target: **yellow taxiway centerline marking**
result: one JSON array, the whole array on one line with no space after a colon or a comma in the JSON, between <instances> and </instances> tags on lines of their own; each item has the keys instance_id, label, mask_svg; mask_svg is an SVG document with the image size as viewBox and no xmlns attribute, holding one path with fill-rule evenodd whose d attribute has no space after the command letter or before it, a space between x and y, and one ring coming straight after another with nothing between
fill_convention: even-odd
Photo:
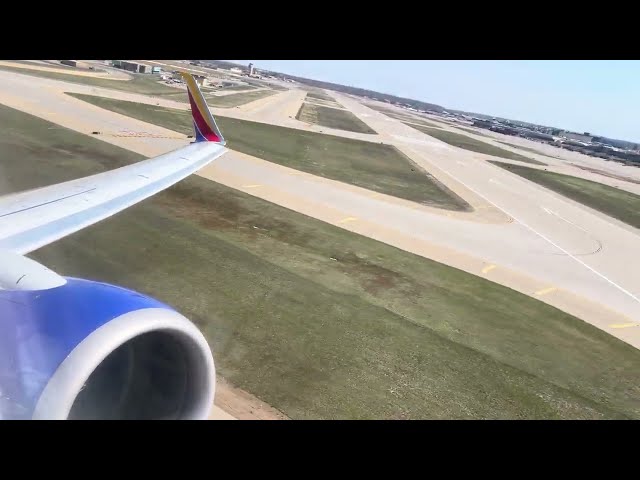
<instances>
[{"instance_id":1,"label":"yellow taxiway centerline marking","mask_svg":"<svg viewBox=\"0 0 640 480\"><path fill-rule=\"evenodd\" d=\"M355 217L346 217L339 221L338 223L346 223L351 222L357 220L357 218Z\"/></svg>"},{"instance_id":2,"label":"yellow taxiway centerline marking","mask_svg":"<svg viewBox=\"0 0 640 480\"><path fill-rule=\"evenodd\" d=\"M482 269L482 273L486 273L485 274L498 267L495 266L497 265L488 265Z\"/></svg>"},{"instance_id":3,"label":"yellow taxiway centerline marking","mask_svg":"<svg viewBox=\"0 0 640 480\"><path fill-rule=\"evenodd\" d=\"M618 329L623 328L636 327L640 327L640 324L636 323L626 323L622 324L614 324L610 325L610 328Z\"/></svg>"},{"instance_id":4,"label":"yellow taxiway centerline marking","mask_svg":"<svg viewBox=\"0 0 640 480\"><path fill-rule=\"evenodd\" d=\"M535 292L535 295L541 296L554 291L558 289L555 287L548 287Z\"/></svg>"},{"instance_id":5,"label":"yellow taxiway centerline marking","mask_svg":"<svg viewBox=\"0 0 640 480\"><path fill-rule=\"evenodd\" d=\"M254 188L262 186L263 185L257 184L253 184L251 185L244 185L243 188Z\"/></svg>"}]
</instances>

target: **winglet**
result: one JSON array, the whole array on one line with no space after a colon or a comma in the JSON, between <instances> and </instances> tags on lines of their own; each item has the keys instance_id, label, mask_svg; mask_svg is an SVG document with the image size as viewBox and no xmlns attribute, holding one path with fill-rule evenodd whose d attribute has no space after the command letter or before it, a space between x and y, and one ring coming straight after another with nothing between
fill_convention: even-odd
<instances>
[{"instance_id":1,"label":"winglet","mask_svg":"<svg viewBox=\"0 0 640 480\"><path fill-rule=\"evenodd\" d=\"M216 123L196 82L192 75L186 72L180 72L185 81L187 86L189 99L194 125L196 141L199 142L209 141L225 145L226 142Z\"/></svg>"}]
</instances>

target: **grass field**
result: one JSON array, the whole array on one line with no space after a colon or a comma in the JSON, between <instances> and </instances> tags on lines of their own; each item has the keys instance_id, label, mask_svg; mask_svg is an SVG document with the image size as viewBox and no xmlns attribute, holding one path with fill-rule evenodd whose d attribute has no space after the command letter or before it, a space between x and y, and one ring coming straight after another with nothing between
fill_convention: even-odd
<instances>
[{"instance_id":1,"label":"grass field","mask_svg":"<svg viewBox=\"0 0 640 480\"><path fill-rule=\"evenodd\" d=\"M207 96L206 99L208 105L216 107L229 108L239 106L263 98L276 94L275 90L253 90L246 92L221 96Z\"/></svg>"},{"instance_id":2,"label":"grass field","mask_svg":"<svg viewBox=\"0 0 640 480\"><path fill-rule=\"evenodd\" d=\"M252 91L254 90L245 92L219 96L212 94L203 92L207 103L209 106L222 108L230 108L242 105L263 98L270 96L276 93L274 90L262 90ZM186 91L173 89L175 92L168 94L163 94L161 98L179 102L188 103L188 96Z\"/></svg>"},{"instance_id":3,"label":"grass field","mask_svg":"<svg viewBox=\"0 0 640 480\"><path fill-rule=\"evenodd\" d=\"M267 87L276 91L286 91L290 89L274 83L268 83L264 82L266 83L256 85L256 86L260 86Z\"/></svg>"},{"instance_id":4,"label":"grass field","mask_svg":"<svg viewBox=\"0 0 640 480\"><path fill-rule=\"evenodd\" d=\"M218 374L293 418L640 418L640 352L606 333L534 299L488 281L312 219L194 175L174 187L111 218L35 252L31 256L63 274L116 283L156 297L174 306L200 327L213 348ZM5 179L13 190L35 187L113 168L141 159L138 155L63 128L49 129L50 123L0 105L0 151Z\"/></svg>"},{"instance_id":5,"label":"grass field","mask_svg":"<svg viewBox=\"0 0 640 480\"><path fill-rule=\"evenodd\" d=\"M162 97L173 101L187 103L188 97L186 92L157 82L158 77L147 74L130 74L133 78L129 81L105 79L59 73L25 69L14 67L0 66L0 70L5 70L53 79L129 92ZM218 97L213 95L206 95L207 101L210 106L225 108L230 108L245 104L274 94L275 90L259 90Z\"/></svg>"},{"instance_id":6,"label":"grass field","mask_svg":"<svg viewBox=\"0 0 640 480\"><path fill-rule=\"evenodd\" d=\"M490 138L492 138L491 136L479 131L462 127L455 127L458 128L460 130L473 134L482 136ZM503 143L505 142L501 142L499 143Z\"/></svg>"},{"instance_id":7,"label":"grass field","mask_svg":"<svg viewBox=\"0 0 640 480\"><path fill-rule=\"evenodd\" d=\"M456 147L461 148L475 152L490 155L497 157L509 159L537 165L548 165L544 163L521 155L470 137L466 135L444 130L414 125L410 126L437 139Z\"/></svg>"},{"instance_id":8,"label":"grass field","mask_svg":"<svg viewBox=\"0 0 640 480\"><path fill-rule=\"evenodd\" d=\"M307 97L311 99L325 100L326 101L332 102L336 102L335 98L319 90L320 91L314 91L307 93Z\"/></svg>"},{"instance_id":9,"label":"grass field","mask_svg":"<svg viewBox=\"0 0 640 480\"><path fill-rule=\"evenodd\" d=\"M305 102L311 103L313 104L331 107L343 108L343 106L336 101L334 100L329 100L321 99L314 97L309 94L307 94L305 98Z\"/></svg>"},{"instance_id":10,"label":"grass field","mask_svg":"<svg viewBox=\"0 0 640 480\"><path fill-rule=\"evenodd\" d=\"M233 85L219 89L217 90L220 91L244 91L253 90L257 87L250 85L243 84L239 84L237 85Z\"/></svg>"},{"instance_id":11,"label":"grass field","mask_svg":"<svg viewBox=\"0 0 640 480\"><path fill-rule=\"evenodd\" d=\"M312 104L303 102L296 116L296 119L306 122L320 125L325 127L360 133L376 134L375 130L371 129L368 125L358 118L350 111Z\"/></svg>"},{"instance_id":12,"label":"grass field","mask_svg":"<svg viewBox=\"0 0 640 480\"><path fill-rule=\"evenodd\" d=\"M150 95L174 95L180 91L175 88L162 84L157 81L158 77L154 75L144 74L131 74L132 80L114 80L61 73L27 69L15 67L4 66L0 66L0 70L5 70L17 73L63 81L129 92Z\"/></svg>"},{"instance_id":13,"label":"grass field","mask_svg":"<svg viewBox=\"0 0 640 480\"><path fill-rule=\"evenodd\" d=\"M29 66L47 67L54 68L71 71L85 71L83 72L91 71L87 68L83 68L73 67L68 65L64 65L58 62L52 61L42 61L43 63L37 61L23 60L13 60L10 62L14 63L23 64ZM97 69L93 72L103 72L105 70Z\"/></svg>"},{"instance_id":14,"label":"grass field","mask_svg":"<svg viewBox=\"0 0 640 480\"><path fill-rule=\"evenodd\" d=\"M387 114L391 117L401 121L407 125L413 127L417 125L431 128L436 129L440 129L443 127L433 123L403 116L399 116L395 117L391 114Z\"/></svg>"},{"instance_id":15,"label":"grass field","mask_svg":"<svg viewBox=\"0 0 640 480\"><path fill-rule=\"evenodd\" d=\"M467 210L471 207L463 200L434 179L423 172L393 146L357 140L225 117L215 116L219 125L232 149L270 161L317 175L428 205L451 210ZM69 94L75 97L92 103L98 106L188 135L193 134L192 117L188 111L182 111L82 94Z\"/></svg>"},{"instance_id":16,"label":"grass field","mask_svg":"<svg viewBox=\"0 0 640 480\"><path fill-rule=\"evenodd\" d=\"M306 98L304 103L308 103L313 105L317 105L334 108L344 108L343 106L335 102L331 102L320 100L314 99L310 99Z\"/></svg>"},{"instance_id":17,"label":"grass field","mask_svg":"<svg viewBox=\"0 0 640 480\"><path fill-rule=\"evenodd\" d=\"M533 148L531 148L514 144L507 142L502 141L498 141L499 143L523 150L528 152L533 153L540 155L544 155L544 156L548 157L550 156L548 155L543 153Z\"/></svg>"},{"instance_id":18,"label":"grass field","mask_svg":"<svg viewBox=\"0 0 640 480\"><path fill-rule=\"evenodd\" d=\"M640 196L603 184L567 175L510 164L499 162L490 162L496 165L572 199L635 227L640 229Z\"/></svg>"},{"instance_id":19,"label":"grass field","mask_svg":"<svg viewBox=\"0 0 640 480\"><path fill-rule=\"evenodd\" d=\"M432 122L407 114L386 108L377 105L365 104L365 106L384 114L392 118L405 122L415 123L416 124L434 128L440 128L440 126Z\"/></svg>"}]
</instances>

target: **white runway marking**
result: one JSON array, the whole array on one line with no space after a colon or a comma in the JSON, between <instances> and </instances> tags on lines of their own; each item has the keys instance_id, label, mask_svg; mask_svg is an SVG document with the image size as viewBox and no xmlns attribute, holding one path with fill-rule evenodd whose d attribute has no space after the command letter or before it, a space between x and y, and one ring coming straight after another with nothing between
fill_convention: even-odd
<instances>
[{"instance_id":1,"label":"white runway marking","mask_svg":"<svg viewBox=\"0 0 640 480\"><path fill-rule=\"evenodd\" d=\"M571 221L567 219L566 219L557 213L545 207L542 207L544 211L550 214L555 216L560 219L573 226L588 234L589 234L589 232L583 228Z\"/></svg>"},{"instance_id":2,"label":"white runway marking","mask_svg":"<svg viewBox=\"0 0 640 480\"><path fill-rule=\"evenodd\" d=\"M591 253L597 253L603 250L603 245L601 241L591 233L582 227L571 221L563 217L557 213L543 206L543 210L550 214L555 216L585 233L588 236L595 242L598 244L598 249Z\"/></svg>"},{"instance_id":3,"label":"white runway marking","mask_svg":"<svg viewBox=\"0 0 640 480\"><path fill-rule=\"evenodd\" d=\"M529 230L580 264L610 284L635 301L640 303L640 298L599 272L554 242L550 239L527 224L511 213L505 208L488 199L487 197L458 178L445 169L437 165L433 165L435 166L448 175L479 196L499 209ZM491 179L488 181L499 184L500 182ZM418 152L414 152L419 156L425 158Z\"/></svg>"}]
</instances>

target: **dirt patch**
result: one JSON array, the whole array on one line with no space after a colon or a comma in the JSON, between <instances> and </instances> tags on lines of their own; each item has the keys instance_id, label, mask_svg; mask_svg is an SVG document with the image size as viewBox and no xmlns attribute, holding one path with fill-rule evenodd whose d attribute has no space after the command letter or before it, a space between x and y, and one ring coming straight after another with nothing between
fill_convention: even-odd
<instances>
[{"instance_id":1,"label":"dirt patch","mask_svg":"<svg viewBox=\"0 0 640 480\"><path fill-rule=\"evenodd\" d=\"M237 229L240 216L247 213L239 203L233 199L221 196L209 197L202 191L199 184L203 182L195 178L189 178L156 196L156 200L178 217L194 221L202 227L214 229Z\"/></svg>"},{"instance_id":2,"label":"dirt patch","mask_svg":"<svg viewBox=\"0 0 640 480\"><path fill-rule=\"evenodd\" d=\"M194 222L201 227L219 231L228 230L241 232L253 240L258 235L266 235L291 245L306 247L314 237L310 234L301 232L288 222L276 217L263 217L248 209L237 198L226 195L217 195L208 188L208 180L191 177L163 192L156 196L156 201L177 217Z\"/></svg>"},{"instance_id":3,"label":"dirt patch","mask_svg":"<svg viewBox=\"0 0 640 480\"><path fill-rule=\"evenodd\" d=\"M222 377L217 377L216 398L215 404L220 408L237 419L242 420L289 420L289 418L281 412L258 399L258 398L239 388L234 386Z\"/></svg>"},{"instance_id":4,"label":"dirt patch","mask_svg":"<svg viewBox=\"0 0 640 480\"><path fill-rule=\"evenodd\" d=\"M355 274L364 290L373 295L377 295L386 290L394 288L399 280L402 279L402 275L394 271L376 264L372 263L352 252L348 252L343 254L334 254L331 258L338 262L342 271L350 275Z\"/></svg>"}]
</instances>

